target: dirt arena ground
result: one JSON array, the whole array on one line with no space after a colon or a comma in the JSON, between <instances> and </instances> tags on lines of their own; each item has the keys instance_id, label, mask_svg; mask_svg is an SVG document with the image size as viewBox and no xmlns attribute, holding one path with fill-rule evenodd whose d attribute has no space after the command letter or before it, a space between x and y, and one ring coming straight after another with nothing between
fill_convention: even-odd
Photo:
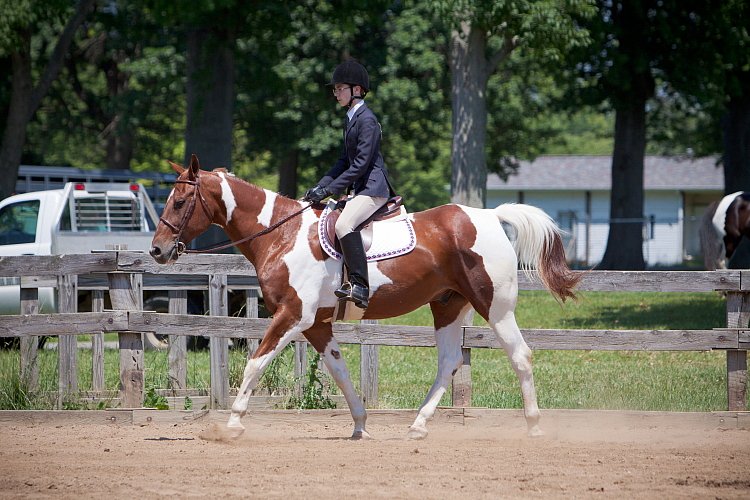
<instances>
[{"instance_id":1,"label":"dirt arena ground","mask_svg":"<svg viewBox=\"0 0 750 500\"><path fill-rule=\"evenodd\" d=\"M248 430L232 443L204 439L227 420L224 412L123 411L81 412L0 412L0 498L141 498L178 497L253 498L655 498L750 498L750 415L745 413L695 414L635 413L549 410L543 413L544 438L527 439L520 411L442 409L432 423L426 440L411 441L404 438L414 411L372 411L367 424L372 440L349 441L352 428L347 411L291 412L256 412L243 420Z\"/></svg>"}]
</instances>

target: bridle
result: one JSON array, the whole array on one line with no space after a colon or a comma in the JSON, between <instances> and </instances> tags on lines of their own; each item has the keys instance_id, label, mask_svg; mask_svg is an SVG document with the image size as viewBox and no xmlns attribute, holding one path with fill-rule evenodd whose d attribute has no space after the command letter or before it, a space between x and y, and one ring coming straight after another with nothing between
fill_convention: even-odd
<instances>
[{"instance_id":1,"label":"bridle","mask_svg":"<svg viewBox=\"0 0 750 500\"><path fill-rule=\"evenodd\" d=\"M235 246L242 243L249 241L269 233L291 219L299 215L313 205L313 203L308 204L299 210L282 219L265 229L236 241L229 241L201 249L187 250L185 244L180 239L192 216L197 203L195 199L199 199L204 211L212 222L214 214L209 208L208 204L200 189L200 176L194 180L176 179L175 184L181 183L194 186L193 194L190 200L188 207L180 221L179 226L175 226L162 216L158 220L167 226L175 235L175 245L178 255L185 253L207 253Z\"/></svg>"},{"instance_id":2,"label":"bridle","mask_svg":"<svg viewBox=\"0 0 750 500\"><path fill-rule=\"evenodd\" d=\"M186 252L186 245L180 239L192 216L196 206L196 199L200 199L202 207L211 220L213 220L213 213L209 208L207 203L200 189L200 177L196 177L196 180L177 179L174 184L187 184L195 187L187 209L184 213L178 227L167 220L162 216L159 217L160 222L166 225L175 235L175 245L178 255Z\"/></svg>"}]
</instances>

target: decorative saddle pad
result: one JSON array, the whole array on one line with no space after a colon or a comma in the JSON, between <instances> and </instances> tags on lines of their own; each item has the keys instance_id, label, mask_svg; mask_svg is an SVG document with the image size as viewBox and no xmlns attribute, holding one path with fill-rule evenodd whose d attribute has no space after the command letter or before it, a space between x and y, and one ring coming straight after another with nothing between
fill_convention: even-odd
<instances>
[{"instance_id":1,"label":"decorative saddle pad","mask_svg":"<svg viewBox=\"0 0 750 500\"><path fill-rule=\"evenodd\" d=\"M368 261L377 261L395 257L408 253L416 247L416 236L412 224L404 207L402 205L400 214L388 219L374 222L366 226L361 232L366 255ZM331 200L322 213L318 226L318 234L322 248L328 255L337 260L342 260L342 254L331 239L326 229L326 220L334 208L336 203Z\"/></svg>"}]
</instances>

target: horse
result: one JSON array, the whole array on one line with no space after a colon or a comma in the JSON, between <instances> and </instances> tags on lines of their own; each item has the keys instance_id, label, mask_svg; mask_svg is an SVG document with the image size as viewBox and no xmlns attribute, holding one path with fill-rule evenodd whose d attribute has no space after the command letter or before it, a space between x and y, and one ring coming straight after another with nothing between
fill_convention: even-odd
<instances>
[{"instance_id":1,"label":"horse","mask_svg":"<svg viewBox=\"0 0 750 500\"><path fill-rule=\"evenodd\" d=\"M521 334L514 315L518 292L517 273L520 261L522 269L536 268L542 283L560 301L577 297L574 289L581 277L567 267L560 231L551 218L540 209L524 204L504 204L492 210L449 204L408 215L416 236L416 247L405 255L369 263L370 301L362 319L380 319L402 315L428 303L433 316L438 358L437 376L406 435L416 440L427 436L427 425L462 361L462 326L473 309L489 323L507 354L520 383L528 436L543 435L539 425L540 416L532 370L532 353ZM248 358L241 384L225 428L218 429L224 438L237 438L244 430L241 420L247 411L250 395L266 366L300 332L319 354L347 402L354 425L352 439L370 438L366 428L367 414L362 401L355 390L340 349L332 333L333 314L337 299L333 293L342 281L343 265L322 250L317 230L322 208L283 196L240 179L223 169L203 170L194 154L188 168L169 162L178 175L155 232L150 253L157 262L164 264L175 262L187 244L213 224L221 226L256 269L262 296L272 318L259 347ZM513 237L506 236L504 224Z\"/></svg>"},{"instance_id":2,"label":"horse","mask_svg":"<svg viewBox=\"0 0 750 500\"><path fill-rule=\"evenodd\" d=\"M704 260L704 265L707 270L726 269L730 267L738 267L739 262L729 263L740 257L736 252L744 236L750 236L750 192L739 191L725 196L720 200L715 201L708 206L702 218L699 230L700 242Z\"/></svg>"}]
</instances>

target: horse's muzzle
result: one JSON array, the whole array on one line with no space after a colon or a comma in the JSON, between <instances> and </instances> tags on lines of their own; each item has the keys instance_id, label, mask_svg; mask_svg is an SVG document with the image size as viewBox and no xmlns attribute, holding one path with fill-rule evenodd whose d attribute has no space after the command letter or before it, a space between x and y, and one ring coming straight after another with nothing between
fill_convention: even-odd
<instances>
[{"instance_id":1,"label":"horse's muzzle","mask_svg":"<svg viewBox=\"0 0 750 500\"><path fill-rule=\"evenodd\" d=\"M181 244L184 252L184 244L180 242L176 243L178 244L173 245L166 251L158 245L153 245L150 250L149 253L155 261L161 264L165 264L176 261L178 258L180 253L179 248Z\"/></svg>"}]
</instances>

